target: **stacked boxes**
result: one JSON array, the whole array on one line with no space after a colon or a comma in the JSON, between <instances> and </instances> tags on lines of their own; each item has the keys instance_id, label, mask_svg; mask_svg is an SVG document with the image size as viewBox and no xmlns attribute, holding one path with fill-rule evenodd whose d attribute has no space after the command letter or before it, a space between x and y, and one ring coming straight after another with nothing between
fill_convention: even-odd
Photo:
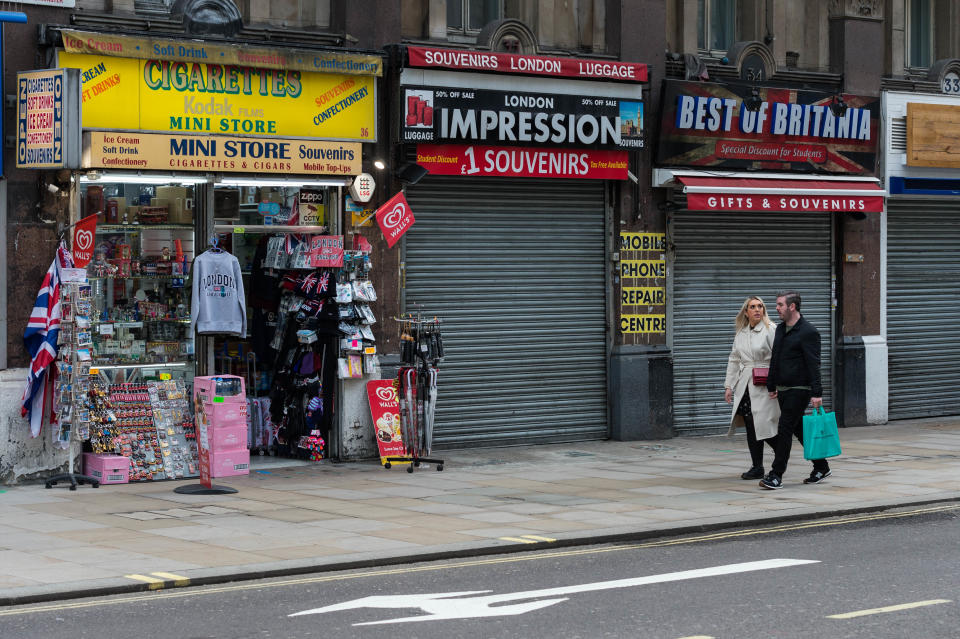
<instances>
[{"instance_id":1,"label":"stacked boxes","mask_svg":"<svg viewBox=\"0 0 960 639\"><path fill-rule=\"evenodd\" d=\"M250 457L247 440L247 405L243 378L229 375L194 377L195 402L197 406L197 420L205 420L206 432L206 442L209 452L209 468L211 477L222 477L248 474Z\"/></svg>"},{"instance_id":2,"label":"stacked boxes","mask_svg":"<svg viewBox=\"0 0 960 639\"><path fill-rule=\"evenodd\" d=\"M84 474L96 479L102 484L117 484L129 482L130 460L126 457L118 455L83 453Z\"/></svg>"},{"instance_id":3,"label":"stacked boxes","mask_svg":"<svg viewBox=\"0 0 960 639\"><path fill-rule=\"evenodd\" d=\"M158 186L156 190L156 196L151 203L154 206L166 206L169 212L168 221L174 224L193 224L193 188L178 186Z\"/></svg>"}]
</instances>

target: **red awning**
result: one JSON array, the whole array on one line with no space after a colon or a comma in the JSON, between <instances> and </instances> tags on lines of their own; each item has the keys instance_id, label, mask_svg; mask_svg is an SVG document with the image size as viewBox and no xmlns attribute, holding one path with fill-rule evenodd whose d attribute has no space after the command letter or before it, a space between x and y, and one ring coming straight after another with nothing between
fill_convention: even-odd
<instances>
[{"instance_id":1,"label":"red awning","mask_svg":"<svg viewBox=\"0 0 960 639\"><path fill-rule=\"evenodd\" d=\"M810 211L831 212L882 212L885 192L875 181L801 179L677 176L687 195L687 209L692 210L763 211L796 212Z\"/></svg>"}]
</instances>

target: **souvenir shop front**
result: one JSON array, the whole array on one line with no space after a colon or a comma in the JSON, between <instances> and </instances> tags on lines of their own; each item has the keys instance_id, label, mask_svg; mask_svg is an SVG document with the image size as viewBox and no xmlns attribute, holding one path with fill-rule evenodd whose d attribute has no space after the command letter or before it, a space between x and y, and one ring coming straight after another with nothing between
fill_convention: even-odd
<instances>
[{"instance_id":1,"label":"souvenir shop front","mask_svg":"<svg viewBox=\"0 0 960 639\"><path fill-rule=\"evenodd\" d=\"M886 332L888 351L889 419L900 419L960 414L960 340L946 329L960 318L955 296L960 284L960 265L956 259L960 248L960 180L957 176L958 163L953 149L960 134L960 79L960 63L954 61L940 71L942 94L886 92L883 97L887 118L885 134L885 172L889 194L886 221Z\"/></svg>"},{"instance_id":2,"label":"souvenir shop front","mask_svg":"<svg viewBox=\"0 0 960 639\"><path fill-rule=\"evenodd\" d=\"M836 338L838 216L881 215L885 194L874 174L880 126L878 98L849 95L836 96L820 92L669 80L665 85L661 131L653 186L668 188L667 220L670 274L668 281L667 335L674 361L673 413L675 430L679 436L721 434L728 429L729 407L723 400L723 374L732 343L734 319L748 295L761 296L774 323L779 322L775 309L776 292L792 289L801 293L803 315L820 331L825 406L833 405L834 346Z\"/></svg>"},{"instance_id":3,"label":"souvenir shop front","mask_svg":"<svg viewBox=\"0 0 960 639\"><path fill-rule=\"evenodd\" d=\"M195 476L198 471L194 411L227 426L210 431L210 465L214 477L248 472L250 452L314 460L336 454L339 428L338 393L343 378L380 377L372 325L377 321L368 242L345 246L341 216L352 179L362 172L362 143L376 141L376 94L382 59L375 55L286 50L254 58L278 61L275 66L245 66L252 51L223 44L150 40L64 31L57 66L80 69L82 81L82 169L74 173L73 254L86 253L89 264L66 271L61 359L65 368L62 402L73 405L66 426L93 454L126 456L130 461L131 481ZM193 401L195 386L205 400ZM224 62L198 64L197 58Z\"/></svg>"},{"instance_id":4,"label":"souvenir shop front","mask_svg":"<svg viewBox=\"0 0 960 639\"><path fill-rule=\"evenodd\" d=\"M628 179L629 160L643 147L643 86L647 79L647 65L489 52L465 52L409 46L404 49L405 64L399 79L398 139L404 157L429 170L425 177L407 187L406 194L417 220L403 240L403 309L443 317L446 354L439 385L443 401L437 408L434 441L447 447L549 443L609 437L607 368L610 345L610 256L616 182Z\"/></svg>"}]
</instances>

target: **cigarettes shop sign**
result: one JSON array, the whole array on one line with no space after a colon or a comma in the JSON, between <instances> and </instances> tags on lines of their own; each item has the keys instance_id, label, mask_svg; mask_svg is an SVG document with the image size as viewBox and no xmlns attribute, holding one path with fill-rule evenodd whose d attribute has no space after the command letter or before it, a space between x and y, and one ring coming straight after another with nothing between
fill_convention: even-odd
<instances>
[{"instance_id":1,"label":"cigarettes shop sign","mask_svg":"<svg viewBox=\"0 0 960 639\"><path fill-rule=\"evenodd\" d=\"M17 152L16 165L20 168L79 168L80 156L80 139L79 124L80 114L79 77L76 71L65 68L17 73Z\"/></svg>"},{"instance_id":2,"label":"cigarettes shop sign","mask_svg":"<svg viewBox=\"0 0 960 639\"><path fill-rule=\"evenodd\" d=\"M83 133L83 168L109 168L126 170L206 171L273 173L288 174L354 175L361 170L361 144L295 139L262 139L204 136L182 136L158 134L93 131Z\"/></svg>"},{"instance_id":3,"label":"cigarettes shop sign","mask_svg":"<svg viewBox=\"0 0 960 639\"><path fill-rule=\"evenodd\" d=\"M157 58L143 59L60 52L58 57L59 66L80 69L82 82L82 125L84 129L123 130L244 136L319 138L358 141L376 141L375 77L305 72L293 69L278 69L197 61L191 62Z\"/></svg>"},{"instance_id":4,"label":"cigarettes shop sign","mask_svg":"<svg viewBox=\"0 0 960 639\"><path fill-rule=\"evenodd\" d=\"M642 83L648 81L647 65L640 63L561 58L504 53L441 49L411 46L408 49L409 67L419 67L481 71L492 73L507 73L585 79Z\"/></svg>"},{"instance_id":5,"label":"cigarettes shop sign","mask_svg":"<svg viewBox=\"0 0 960 639\"><path fill-rule=\"evenodd\" d=\"M446 87L409 87L404 87L400 137L401 142L584 147L617 150L639 149L644 147L643 128L643 102L612 97L582 96L473 89L454 89Z\"/></svg>"},{"instance_id":6,"label":"cigarettes shop sign","mask_svg":"<svg viewBox=\"0 0 960 639\"><path fill-rule=\"evenodd\" d=\"M417 163L434 175L489 176L502 177L533 177L617 180L627 180L628 156L627 151L613 151L586 149L558 149L538 147L505 147L453 145L417 145Z\"/></svg>"},{"instance_id":7,"label":"cigarettes shop sign","mask_svg":"<svg viewBox=\"0 0 960 639\"><path fill-rule=\"evenodd\" d=\"M731 169L768 169L847 174L873 174L875 170L880 127L879 98L845 94L841 97L821 92L679 81L665 82L660 142L656 162L665 166L686 166Z\"/></svg>"}]
</instances>

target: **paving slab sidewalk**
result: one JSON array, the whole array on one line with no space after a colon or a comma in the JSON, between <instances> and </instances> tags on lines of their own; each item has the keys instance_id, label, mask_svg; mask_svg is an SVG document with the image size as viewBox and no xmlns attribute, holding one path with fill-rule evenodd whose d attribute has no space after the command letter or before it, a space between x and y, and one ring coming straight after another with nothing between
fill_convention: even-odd
<instances>
[{"instance_id":1,"label":"paving slab sidewalk","mask_svg":"<svg viewBox=\"0 0 960 639\"><path fill-rule=\"evenodd\" d=\"M172 491L184 482L163 482L45 489L42 484L0 488L0 606L204 583L579 544L639 539L681 533L960 499L960 418L907 421L840 431L845 454L830 462L835 474L819 485L802 485L811 468L797 445L780 491L768 491L738 477L749 465L744 437L702 437L639 442L592 442L446 452L444 472L424 467L409 475L401 465L386 471L375 462L286 465L273 457L255 461L250 477L217 479L216 483L238 489L236 495L182 495ZM773 452L764 453L768 466Z\"/></svg>"}]
</instances>

